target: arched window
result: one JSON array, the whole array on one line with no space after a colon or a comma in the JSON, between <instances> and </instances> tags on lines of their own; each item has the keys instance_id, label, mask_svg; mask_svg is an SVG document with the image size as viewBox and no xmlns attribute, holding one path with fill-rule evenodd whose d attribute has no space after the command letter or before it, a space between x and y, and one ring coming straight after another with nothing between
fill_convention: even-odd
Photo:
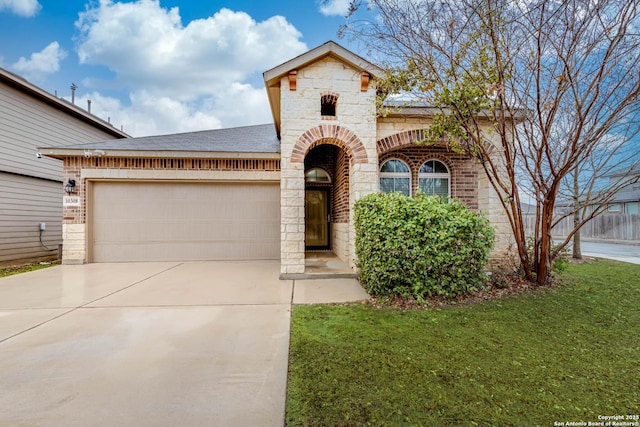
<instances>
[{"instance_id":1,"label":"arched window","mask_svg":"<svg viewBox=\"0 0 640 427\"><path fill-rule=\"evenodd\" d=\"M411 196L410 170L406 163L400 160L392 159L385 162L380 169L380 191L385 192L401 192L407 196Z\"/></svg>"},{"instance_id":2,"label":"arched window","mask_svg":"<svg viewBox=\"0 0 640 427\"><path fill-rule=\"evenodd\" d=\"M305 181L308 183L330 183L331 179L328 173L324 170L320 168L313 168L308 170L305 174Z\"/></svg>"},{"instance_id":3,"label":"arched window","mask_svg":"<svg viewBox=\"0 0 640 427\"><path fill-rule=\"evenodd\" d=\"M428 160L423 164L419 170L418 179L418 188L424 193L428 195L437 195L448 199L450 195L450 174L445 164L436 160Z\"/></svg>"}]
</instances>

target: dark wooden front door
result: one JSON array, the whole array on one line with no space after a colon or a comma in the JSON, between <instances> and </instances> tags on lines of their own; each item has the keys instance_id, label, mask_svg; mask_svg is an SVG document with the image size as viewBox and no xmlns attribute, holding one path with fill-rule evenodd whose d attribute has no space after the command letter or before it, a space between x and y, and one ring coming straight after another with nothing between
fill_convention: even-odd
<instances>
[{"instance_id":1,"label":"dark wooden front door","mask_svg":"<svg viewBox=\"0 0 640 427\"><path fill-rule=\"evenodd\" d=\"M329 214L329 192L325 189L307 189L305 193L305 244L307 248L314 249L324 249L329 247L329 225L330 221Z\"/></svg>"}]
</instances>

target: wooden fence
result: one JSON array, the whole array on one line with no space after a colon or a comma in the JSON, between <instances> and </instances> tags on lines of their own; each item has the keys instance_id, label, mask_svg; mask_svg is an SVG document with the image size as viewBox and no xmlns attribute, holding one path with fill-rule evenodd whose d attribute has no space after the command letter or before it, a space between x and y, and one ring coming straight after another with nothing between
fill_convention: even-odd
<instances>
[{"instance_id":1,"label":"wooden fence","mask_svg":"<svg viewBox=\"0 0 640 427\"><path fill-rule=\"evenodd\" d=\"M633 215L605 213L596 217L590 221L581 228L581 237L586 238L623 241L640 241L640 215ZM553 235L556 237L565 237L573 228L573 218L566 218L553 229ZM525 215L524 218L527 235L531 236L535 221L535 215Z\"/></svg>"}]
</instances>

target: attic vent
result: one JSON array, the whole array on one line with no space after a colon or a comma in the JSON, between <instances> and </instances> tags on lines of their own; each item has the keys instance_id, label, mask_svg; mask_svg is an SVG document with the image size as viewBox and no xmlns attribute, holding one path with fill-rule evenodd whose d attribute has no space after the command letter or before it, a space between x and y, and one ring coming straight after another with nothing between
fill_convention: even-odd
<instances>
[{"instance_id":1,"label":"attic vent","mask_svg":"<svg viewBox=\"0 0 640 427\"><path fill-rule=\"evenodd\" d=\"M321 97L321 116L326 117L336 117L336 111L337 103L339 95L333 92L331 93L323 94Z\"/></svg>"}]
</instances>

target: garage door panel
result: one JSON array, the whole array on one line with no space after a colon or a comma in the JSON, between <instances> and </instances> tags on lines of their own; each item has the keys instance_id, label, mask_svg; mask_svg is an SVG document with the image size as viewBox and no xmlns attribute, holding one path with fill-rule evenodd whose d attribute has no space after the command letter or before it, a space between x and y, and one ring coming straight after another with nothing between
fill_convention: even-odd
<instances>
[{"instance_id":1,"label":"garage door panel","mask_svg":"<svg viewBox=\"0 0 640 427\"><path fill-rule=\"evenodd\" d=\"M92 224L93 234L93 262L188 260L280 259L280 221L279 188L276 184L204 183L96 182L93 186Z\"/></svg>"}]
</instances>

